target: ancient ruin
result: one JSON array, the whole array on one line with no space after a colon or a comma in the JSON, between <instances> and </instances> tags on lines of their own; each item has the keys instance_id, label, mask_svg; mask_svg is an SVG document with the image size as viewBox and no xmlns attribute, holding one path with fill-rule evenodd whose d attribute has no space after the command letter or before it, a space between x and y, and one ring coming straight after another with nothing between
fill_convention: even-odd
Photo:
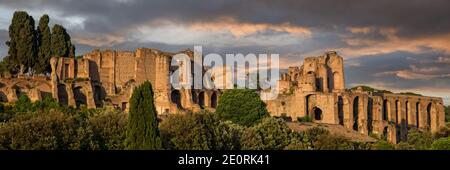
<instances>
[{"instance_id":1,"label":"ancient ruin","mask_svg":"<svg viewBox=\"0 0 450 170\"><path fill-rule=\"evenodd\" d=\"M81 58L51 58L52 73L49 77L45 76L31 77L22 76L16 77L4 76L0 78L0 102L15 102L21 94L26 94L33 101L40 100L46 96L50 96L56 99L62 104L75 107L85 106L89 108L96 108L110 106L126 111L128 107L128 101L131 96L134 87L146 81L150 81L153 87L155 105L159 114L177 113L189 111L195 112L204 109L213 109L217 106L219 98L223 90L219 89L174 89L170 83L170 74L178 68L170 65L172 56L176 54L148 48L140 48L135 51L116 51L108 50L104 51L96 50L86 54ZM336 52L327 52L322 56L305 58L303 65L299 67L289 67L288 73L283 74L277 85L277 89L281 93L276 100L265 101L271 116L284 116L289 117L294 121L301 117L310 116L314 122L333 124L339 124L364 134L372 134L385 135L390 142L398 142L407 139L408 130L414 127L436 131L445 124L443 100L440 98L398 94L382 92L368 92L361 89L349 90L345 88L345 82L343 58L338 56ZM177 53L184 53L192 58L194 53L188 49Z\"/></svg>"},{"instance_id":2,"label":"ancient ruin","mask_svg":"<svg viewBox=\"0 0 450 170\"><path fill-rule=\"evenodd\" d=\"M282 94L275 100L267 101L267 107L272 116L287 116L295 120L300 117L310 116L314 122L333 124L339 124L364 134L372 134L384 135L391 142L397 142L406 140L409 129L414 127L436 131L443 126L445 126L445 116L443 102L442 98L398 94L383 92L369 92L363 91L361 87L355 90L351 90L345 89L345 82L343 58L338 56L336 52L327 52L322 56L305 58L303 66L299 67L289 67L288 73L283 74L281 79L278 83L278 88Z\"/></svg>"}]
</instances>

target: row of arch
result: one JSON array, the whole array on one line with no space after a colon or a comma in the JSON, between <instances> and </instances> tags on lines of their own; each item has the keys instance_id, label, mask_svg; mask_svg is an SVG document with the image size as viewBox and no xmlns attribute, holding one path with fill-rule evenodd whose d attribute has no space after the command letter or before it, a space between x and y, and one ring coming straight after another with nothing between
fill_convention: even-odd
<instances>
[{"instance_id":1,"label":"row of arch","mask_svg":"<svg viewBox=\"0 0 450 170\"><path fill-rule=\"evenodd\" d=\"M212 108L216 108L218 103L218 97L216 92L212 91L208 97L208 93L204 91L197 92L199 93L193 92L191 93L192 101L200 106L202 109L206 107L207 106ZM183 104L182 99L183 101L183 94L179 91L181 90L172 90L171 95L171 99L172 103L176 104L178 108L183 108ZM209 100L206 99L208 98Z\"/></svg>"},{"instance_id":2,"label":"row of arch","mask_svg":"<svg viewBox=\"0 0 450 170\"><path fill-rule=\"evenodd\" d=\"M381 103L375 105L382 108L377 108L381 112L379 116L376 120L380 120L389 124L395 124L398 129L402 128L407 129L412 127L421 128L431 128L432 124L432 115L436 114L436 109L432 101L427 101L425 104L424 101L411 101L407 100L402 102L398 99L391 100L384 98ZM353 130L358 131L361 126L359 124L359 117L366 113L367 122L367 129L369 134L373 131L374 114L374 99L368 96L367 105L365 113L359 113L364 111L364 103L362 103L360 96L355 96L352 101L351 108L348 110L352 113L350 123ZM338 103L338 124L344 125L345 120L344 105L345 103L343 97L339 95L337 105ZM391 104L394 104L394 108L391 110ZM426 110L424 110L420 107L426 106ZM401 110L404 109L404 112Z\"/></svg>"}]
</instances>

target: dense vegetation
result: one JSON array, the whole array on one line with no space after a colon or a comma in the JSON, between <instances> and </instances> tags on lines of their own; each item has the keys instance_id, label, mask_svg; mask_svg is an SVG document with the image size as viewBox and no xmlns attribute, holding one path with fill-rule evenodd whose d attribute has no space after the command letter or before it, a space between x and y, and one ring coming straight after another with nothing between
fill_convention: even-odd
<instances>
[{"instance_id":1,"label":"dense vegetation","mask_svg":"<svg viewBox=\"0 0 450 170\"><path fill-rule=\"evenodd\" d=\"M35 28L35 22L32 16L28 15L28 13L24 11L16 11L13 16L9 30L9 36L10 40L5 43L8 47L8 54L0 63L0 73L8 72L13 74L18 73L20 74L29 73L45 74L51 72L50 61L49 63L51 57L75 57L75 48L71 41L71 39L65 28L59 25L55 24L51 31L49 25L50 19L47 15L43 15L40 19L37 28Z\"/></svg>"},{"instance_id":2,"label":"dense vegetation","mask_svg":"<svg viewBox=\"0 0 450 170\"><path fill-rule=\"evenodd\" d=\"M65 149L88 150L99 149L103 150L120 149L159 149L182 150L311 150L334 150L399 149L418 149L422 150L435 149L449 149L450 143L450 128L446 127L434 134L413 129L409 133L407 141L397 144L391 144L383 140L373 143L355 142L341 136L332 135L329 131L319 127L313 127L300 132L291 130L282 118L276 118L268 116L263 117L251 125L245 125L233 122L234 119L224 119L218 114L206 111L181 115L170 115L161 122L157 122L151 97L144 97L151 94L151 85L146 83L134 91L129 115L113 109L87 109L83 107L77 109L59 105L56 101L50 98L46 98L42 101L32 102L24 95L20 97L18 101L12 104L0 104L0 133L0 149ZM145 128L140 124L141 120L147 120ZM136 145L129 145L133 140ZM151 141L145 145L143 141Z\"/></svg>"},{"instance_id":3,"label":"dense vegetation","mask_svg":"<svg viewBox=\"0 0 450 170\"><path fill-rule=\"evenodd\" d=\"M264 103L260 98L259 94L255 90L247 89L232 89L226 91L221 96L216 112L219 116L221 118L225 120L230 120L234 123L240 124L246 126L250 126L254 124L259 122L260 119L264 117L269 115Z\"/></svg>"}]
</instances>

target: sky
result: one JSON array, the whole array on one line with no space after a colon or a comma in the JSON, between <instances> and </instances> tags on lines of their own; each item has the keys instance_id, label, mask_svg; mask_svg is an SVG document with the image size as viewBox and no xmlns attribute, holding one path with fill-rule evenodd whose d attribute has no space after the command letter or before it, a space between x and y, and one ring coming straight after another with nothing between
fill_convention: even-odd
<instances>
[{"instance_id":1,"label":"sky","mask_svg":"<svg viewBox=\"0 0 450 170\"><path fill-rule=\"evenodd\" d=\"M193 49L193 45L202 45L204 53L217 53L221 54L232 53L275 53L280 54L280 62L282 69L291 66L300 66L304 57L320 55L329 50L337 51L344 59L345 67L345 79L347 88L359 85L367 85L396 92L412 92L445 98L443 103L450 106L450 0L344 0L340 1L328 0L157 0L0 0L0 57L7 55L7 48L4 42L8 40L8 29L14 10L26 10L37 22L43 14L49 14L52 24L60 24L66 27L76 46L77 55L96 49L132 50L142 47L156 48L166 51L174 52L189 48Z\"/></svg>"}]
</instances>

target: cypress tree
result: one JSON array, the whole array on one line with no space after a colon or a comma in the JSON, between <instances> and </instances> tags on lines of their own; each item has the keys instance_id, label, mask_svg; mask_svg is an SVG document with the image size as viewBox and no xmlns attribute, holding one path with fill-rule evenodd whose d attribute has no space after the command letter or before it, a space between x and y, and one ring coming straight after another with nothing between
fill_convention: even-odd
<instances>
[{"instance_id":1,"label":"cypress tree","mask_svg":"<svg viewBox=\"0 0 450 170\"><path fill-rule=\"evenodd\" d=\"M153 149L151 150L161 149L161 140L158 125L156 110L154 106L153 99L153 93L152 88L150 82L146 81L140 86L135 88L129 103L130 103L128 122L126 134L126 140L125 142L127 149Z\"/></svg>"},{"instance_id":2,"label":"cypress tree","mask_svg":"<svg viewBox=\"0 0 450 170\"><path fill-rule=\"evenodd\" d=\"M26 70L28 68L32 67L34 63L34 59L36 55L36 39L34 27L35 27L34 19L25 12L23 11L16 11L13 16L11 24L9 28L9 33L10 41L6 42L9 47L8 56L9 63L13 64L15 67L20 66L20 73L23 74Z\"/></svg>"},{"instance_id":3,"label":"cypress tree","mask_svg":"<svg viewBox=\"0 0 450 170\"><path fill-rule=\"evenodd\" d=\"M51 72L50 62L51 54L51 34L49 26L48 27L49 21L49 16L45 14L40 18L39 23L37 30L37 37L38 51L37 60L35 64L34 70L38 73L46 73Z\"/></svg>"},{"instance_id":4,"label":"cypress tree","mask_svg":"<svg viewBox=\"0 0 450 170\"><path fill-rule=\"evenodd\" d=\"M75 55L75 48L71 42L71 38L64 27L60 25L56 24L55 24L52 29L51 40L51 56L58 57L74 57Z\"/></svg>"}]
</instances>

